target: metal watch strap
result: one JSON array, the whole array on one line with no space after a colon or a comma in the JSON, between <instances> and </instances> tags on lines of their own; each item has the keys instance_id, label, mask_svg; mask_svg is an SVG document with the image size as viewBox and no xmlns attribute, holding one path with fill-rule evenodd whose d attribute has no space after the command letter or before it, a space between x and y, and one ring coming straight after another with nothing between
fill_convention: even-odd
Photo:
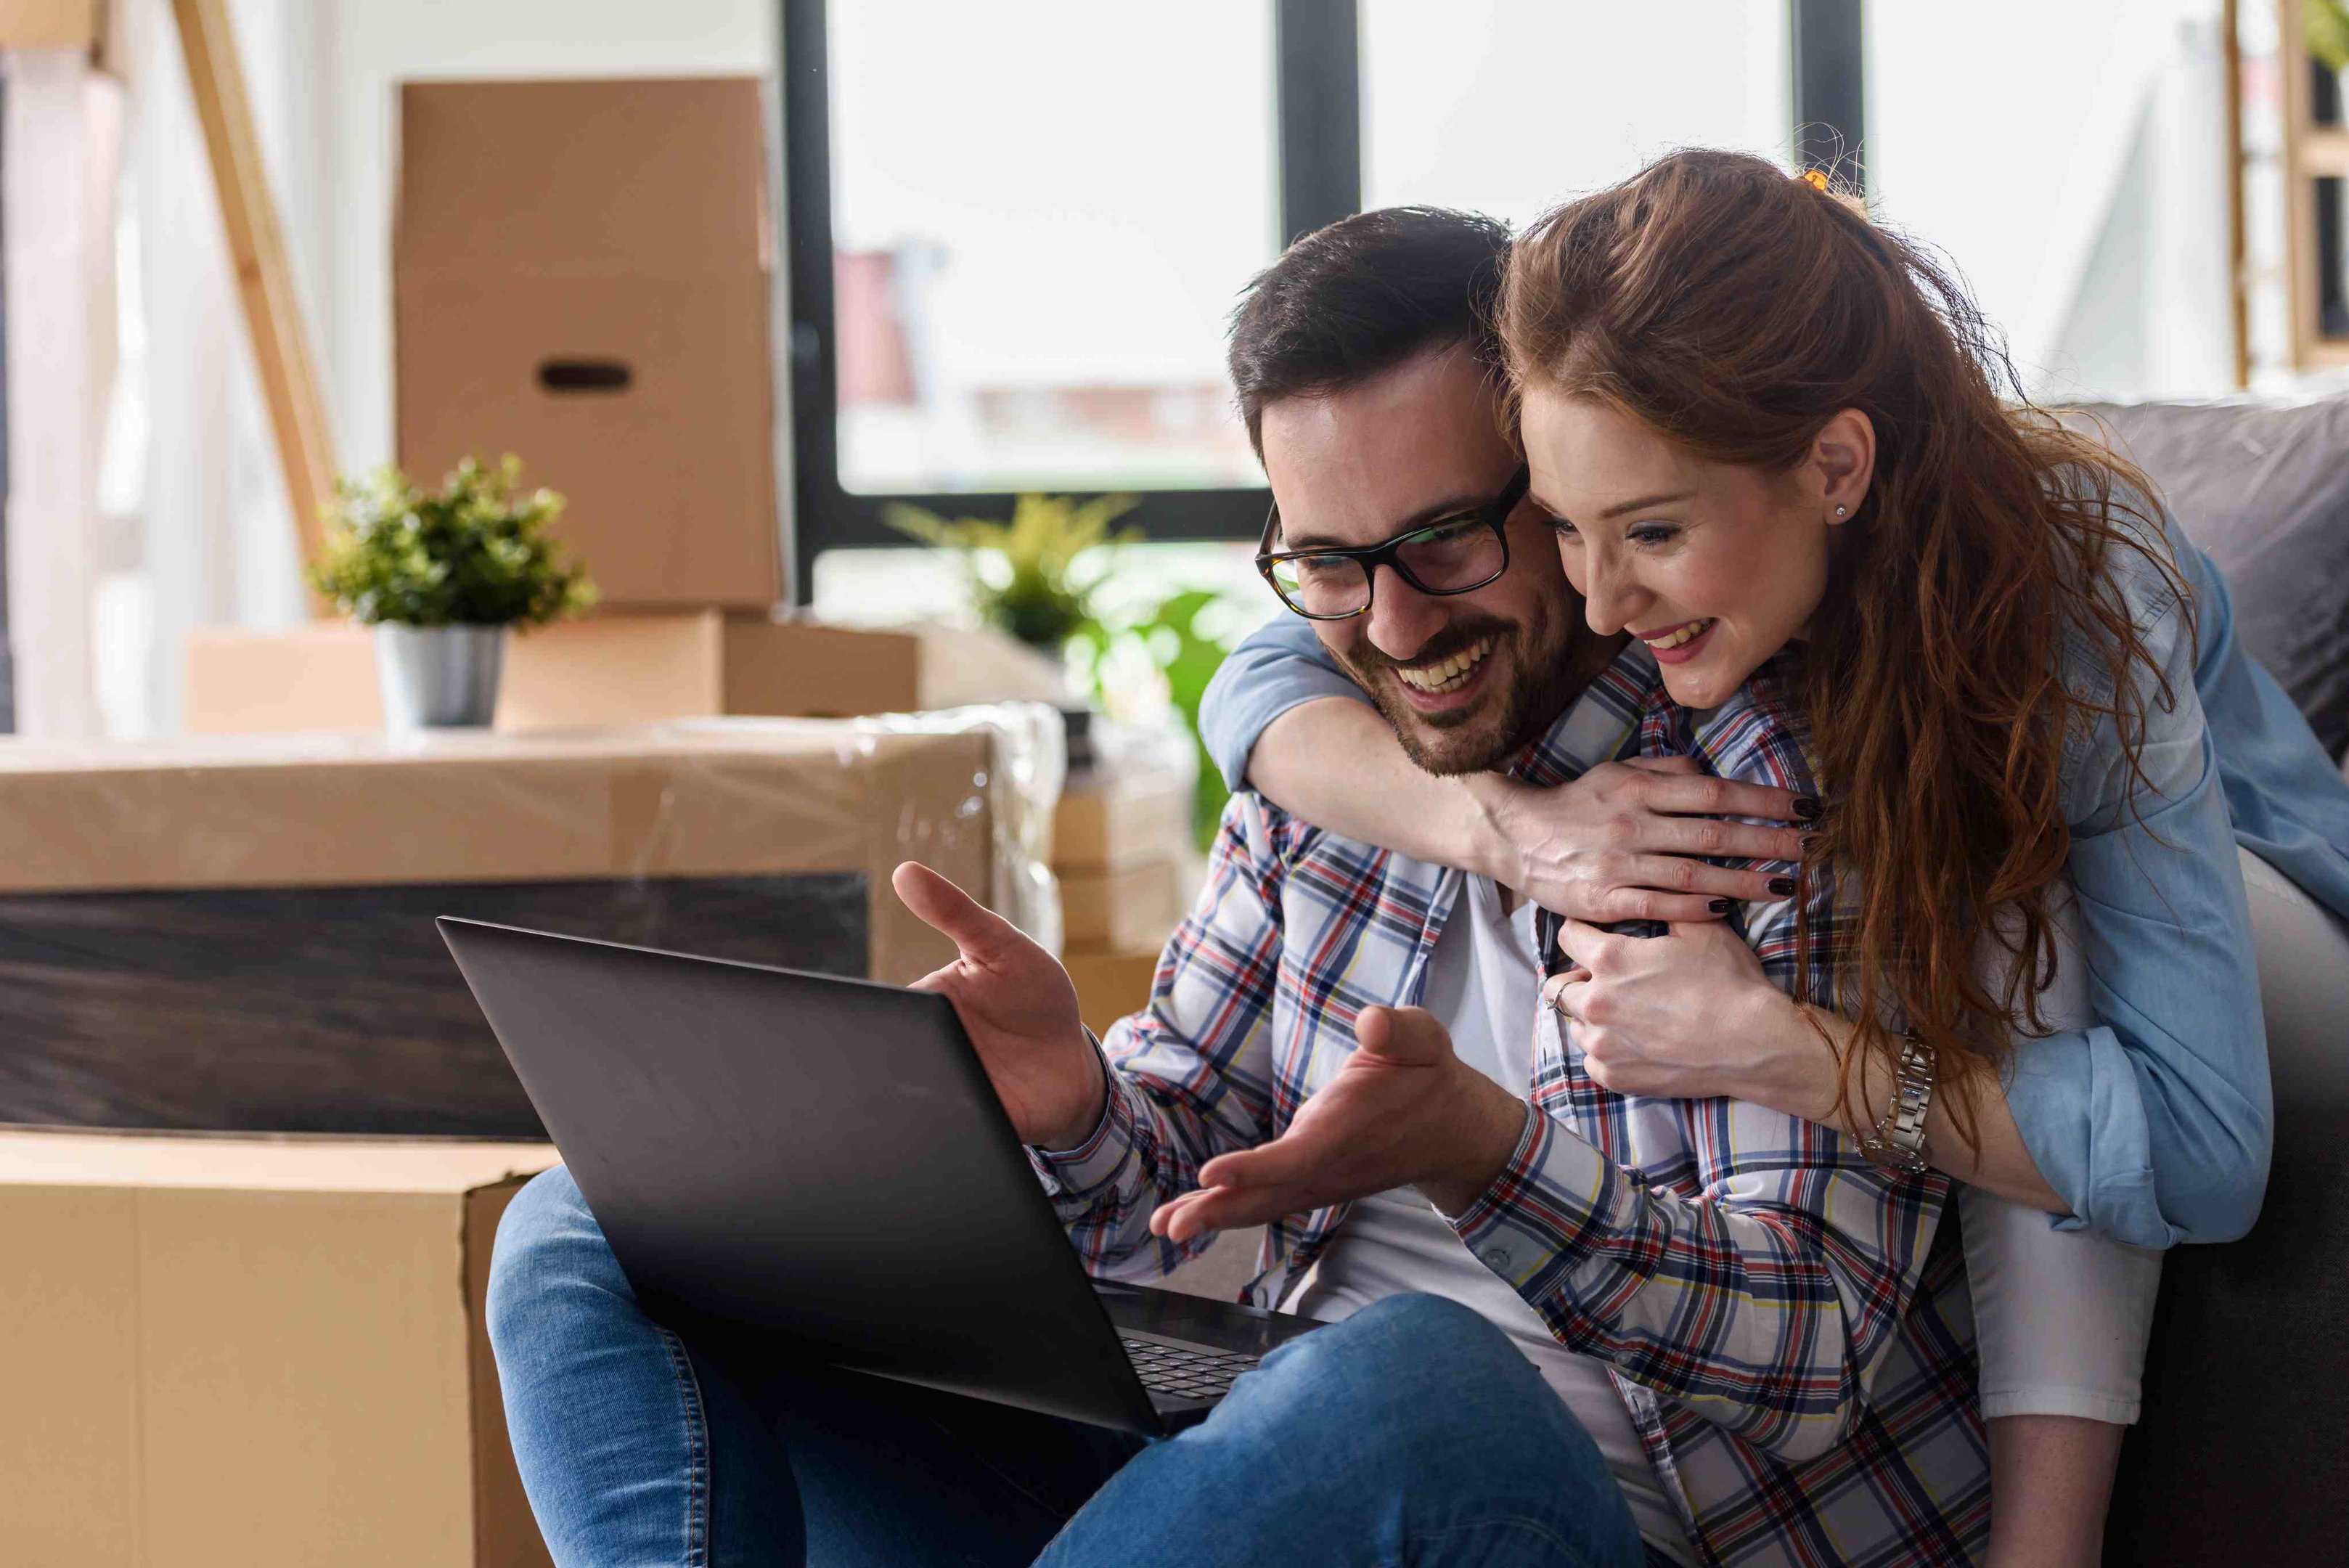
<instances>
[{"instance_id":1,"label":"metal watch strap","mask_svg":"<svg viewBox=\"0 0 2349 1568\"><path fill-rule=\"evenodd\" d=\"M1920 1174L1929 1168L1925 1152L1925 1126L1935 1086L1936 1052L1912 1030L1905 1034L1896 1073L1891 1105L1871 1132L1859 1140L1863 1154L1873 1162L1903 1174Z\"/></svg>"}]
</instances>

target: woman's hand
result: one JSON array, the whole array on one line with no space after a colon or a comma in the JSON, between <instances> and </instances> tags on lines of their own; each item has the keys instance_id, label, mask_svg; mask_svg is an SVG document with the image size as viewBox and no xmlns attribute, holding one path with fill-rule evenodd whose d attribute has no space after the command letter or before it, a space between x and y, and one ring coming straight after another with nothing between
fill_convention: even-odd
<instances>
[{"instance_id":1,"label":"woman's hand","mask_svg":"<svg viewBox=\"0 0 2349 1568\"><path fill-rule=\"evenodd\" d=\"M1769 981L1753 952L1735 931L1722 922L1674 925L1664 937L1642 938L1611 933L1569 919L1558 939L1577 968L1548 981L1544 997L1574 1023L1574 1040L1594 1081L1617 1093L1684 1098L1727 1096L1783 1107L1791 1101L1816 1107L1832 1102L1837 1065L1835 1053L1804 1018L1798 1006Z\"/></svg>"},{"instance_id":2,"label":"woman's hand","mask_svg":"<svg viewBox=\"0 0 2349 1568\"><path fill-rule=\"evenodd\" d=\"M1720 819L1744 816L1795 826L1817 816L1817 805L1783 789L1705 775L1686 757L1633 759L1603 764L1560 786L1537 789L1493 773L1464 780L1484 815L1482 870L1537 904L1576 919L1604 922L1638 919L1679 922L1717 921L1734 900L1763 901L1785 896L1788 888L1770 887L1786 867L1742 870L1710 865L1699 857L1794 863L1803 855L1800 826L1770 826Z\"/></svg>"}]
</instances>

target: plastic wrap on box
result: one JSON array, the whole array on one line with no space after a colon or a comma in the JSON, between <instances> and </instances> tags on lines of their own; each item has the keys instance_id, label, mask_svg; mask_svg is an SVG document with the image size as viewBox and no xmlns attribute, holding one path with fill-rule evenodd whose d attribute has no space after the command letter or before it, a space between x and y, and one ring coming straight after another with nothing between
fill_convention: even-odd
<instances>
[{"instance_id":1,"label":"plastic wrap on box","mask_svg":"<svg viewBox=\"0 0 2349 1568\"><path fill-rule=\"evenodd\" d=\"M711 720L557 735L253 736L113 747L0 744L0 1122L245 1131L539 1136L542 1131L430 922L450 913L707 954L905 982L947 961L953 949L896 904L887 876L900 859L920 858L1047 939L1056 934L1057 905L1038 845L1060 772L1056 732L1037 711L1013 706L893 721Z\"/></svg>"},{"instance_id":2,"label":"plastic wrap on box","mask_svg":"<svg viewBox=\"0 0 2349 1568\"><path fill-rule=\"evenodd\" d=\"M988 797L993 860L990 906L1049 950L1060 953L1064 940L1060 889L1051 869L1053 820L1067 776L1065 725L1057 709L1023 701L916 713L878 715L852 722L881 734L934 734L981 730L994 735L993 765L988 777L978 783Z\"/></svg>"}]
</instances>

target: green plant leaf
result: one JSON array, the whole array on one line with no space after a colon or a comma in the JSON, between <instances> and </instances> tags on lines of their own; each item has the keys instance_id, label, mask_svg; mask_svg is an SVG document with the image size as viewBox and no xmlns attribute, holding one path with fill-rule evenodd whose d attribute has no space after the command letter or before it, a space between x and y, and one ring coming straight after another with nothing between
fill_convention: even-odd
<instances>
[{"instance_id":1,"label":"green plant leaf","mask_svg":"<svg viewBox=\"0 0 2349 1568\"><path fill-rule=\"evenodd\" d=\"M335 500L321 510L329 534L311 579L319 591L363 624L537 626L579 613L595 603L596 591L580 566L564 560L543 529L564 507L564 498L546 488L520 493L521 462L508 453L492 472L471 456L461 461L436 494L426 494L393 465L336 483Z\"/></svg>"},{"instance_id":2,"label":"green plant leaf","mask_svg":"<svg viewBox=\"0 0 2349 1568\"><path fill-rule=\"evenodd\" d=\"M1093 622L1092 597L1111 567L1102 557L1109 549L1141 538L1140 529L1129 528L1111 535L1108 525L1139 504L1132 495L1106 495L1081 502L1071 497L1025 493L1017 498L1009 521L973 517L948 519L911 504L890 504L882 510L885 524L924 543L963 552L975 608L984 621L1030 645L1057 650Z\"/></svg>"}]
</instances>

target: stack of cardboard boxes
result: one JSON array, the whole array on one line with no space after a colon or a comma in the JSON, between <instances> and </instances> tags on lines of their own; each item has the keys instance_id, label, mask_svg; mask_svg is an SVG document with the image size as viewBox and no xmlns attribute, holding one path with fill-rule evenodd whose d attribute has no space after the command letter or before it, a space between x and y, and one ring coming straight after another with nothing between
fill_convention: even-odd
<instances>
[{"instance_id":1,"label":"stack of cardboard boxes","mask_svg":"<svg viewBox=\"0 0 2349 1568\"><path fill-rule=\"evenodd\" d=\"M1064 923L1064 962L1075 982L1085 1023L1097 1032L1146 1003L1160 950L1187 910L1197 877L1192 832L1194 775L1157 759L1136 757L1117 765L1072 769L1055 818L1053 861L1061 890Z\"/></svg>"},{"instance_id":2,"label":"stack of cardboard boxes","mask_svg":"<svg viewBox=\"0 0 2349 1568\"><path fill-rule=\"evenodd\" d=\"M59 1129L0 1128L0 1563L543 1568L548 1561L518 1487L481 1318L492 1237L520 1180L557 1159L431 924L441 912L906 982L951 958L952 946L905 912L886 884L899 860L917 857L974 890L1001 889L1009 742L987 728L903 733L882 722L732 720L571 735L260 736L78 748L14 742L0 752L0 1120Z\"/></svg>"},{"instance_id":3,"label":"stack of cardboard boxes","mask_svg":"<svg viewBox=\"0 0 2349 1568\"><path fill-rule=\"evenodd\" d=\"M463 457L520 456L526 483L560 491L570 504L551 530L588 570L602 597L593 617L514 639L496 722L501 729L564 728L728 714L837 717L1059 694L1059 670L1000 639L948 630L864 631L777 618L782 598L771 317L774 254L762 87L746 78L416 83L403 87L394 257L398 462L419 484L432 488ZM188 648L186 726L198 732L378 729L373 642L361 628L325 623L288 632L204 631Z\"/></svg>"}]
</instances>

